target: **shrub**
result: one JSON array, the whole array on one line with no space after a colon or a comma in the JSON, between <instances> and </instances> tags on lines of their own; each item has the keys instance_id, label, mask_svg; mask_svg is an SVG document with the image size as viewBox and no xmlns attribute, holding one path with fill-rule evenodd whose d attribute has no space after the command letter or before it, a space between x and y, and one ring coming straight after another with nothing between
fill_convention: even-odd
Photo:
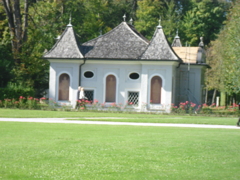
<instances>
[{"instance_id":1,"label":"shrub","mask_svg":"<svg viewBox=\"0 0 240 180\"><path fill-rule=\"evenodd\" d=\"M27 87L23 85L19 85L11 83L9 83L7 87L3 88L0 88L0 100L9 99L17 99L20 97L18 96L29 97L33 97L35 93L34 89L31 87Z\"/></svg>"},{"instance_id":2,"label":"shrub","mask_svg":"<svg viewBox=\"0 0 240 180\"><path fill-rule=\"evenodd\" d=\"M187 113L188 114L192 114L198 112L200 110L200 106L197 108L195 103L194 103L187 101L186 102L182 102L178 104L180 105L176 106L173 104L171 106L171 111L172 113L183 114Z\"/></svg>"}]
</instances>

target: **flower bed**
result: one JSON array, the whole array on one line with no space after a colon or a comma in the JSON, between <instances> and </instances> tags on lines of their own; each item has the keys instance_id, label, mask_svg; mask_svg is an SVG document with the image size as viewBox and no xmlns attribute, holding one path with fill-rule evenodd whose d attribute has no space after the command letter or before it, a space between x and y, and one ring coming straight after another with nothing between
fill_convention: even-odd
<instances>
[{"instance_id":1,"label":"flower bed","mask_svg":"<svg viewBox=\"0 0 240 180\"><path fill-rule=\"evenodd\" d=\"M73 109L70 103L63 103L59 104L55 102L51 99L48 99L44 97L40 98L26 97L21 96L17 99L8 99L0 100L0 108L8 108L31 109L53 110L70 111L99 111L122 112L136 112L134 111L143 112L147 112L146 109L147 107L151 107L151 103L149 106L145 103L142 104L141 107L130 102L126 102L126 104L106 103L99 103L98 100L91 101L85 100L78 100L76 103L76 107ZM188 101L182 102L177 105L171 104L171 114L187 114L194 115L192 114L213 115L226 116L230 115L239 116L240 114L239 106L235 103L230 106L216 106L216 104L208 105L206 104L200 105ZM157 112L159 111L155 111L155 113Z\"/></svg>"}]
</instances>

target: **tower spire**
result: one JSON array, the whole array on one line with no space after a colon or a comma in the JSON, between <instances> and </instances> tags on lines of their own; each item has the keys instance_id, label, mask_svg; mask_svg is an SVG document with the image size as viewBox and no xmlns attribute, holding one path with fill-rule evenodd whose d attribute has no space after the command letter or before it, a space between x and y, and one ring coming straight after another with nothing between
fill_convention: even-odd
<instances>
[{"instance_id":1,"label":"tower spire","mask_svg":"<svg viewBox=\"0 0 240 180\"><path fill-rule=\"evenodd\" d=\"M172 45L172 47L182 47L182 46L179 35L178 34L178 29L177 29L175 38L174 39Z\"/></svg>"},{"instance_id":2,"label":"tower spire","mask_svg":"<svg viewBox=\"0 0 240 180\"><path fill-rule=\"evenodd\" d=\"M126 14L124 14L123 19L125 23L126 20Z\"/></svg>"},{"instance_id":3,"label":"tower spire","mask_svg":"<svg viewBox=\"0 0 240 180\"><path fill-rule=\"evenodd\" d=\"M159 25L156 27L160 29L161 27L162 29L161 22L161 15L159 18Z\"/></svg>"},{"instance_id":4,"label":"tower spire","mask_svg":"<svg viewBox=\"0 0 240 180\"><path fill-rule=\"evenodd\" d=\"M200 40L199 47L204 47L203 37L200 37Z\"/></svg>"},{"instance_id":5,"label":"tower spire","mask_svg":"<svg viewBox=\"0 0 240 180\"><path fill-rule=\"evenodd\" d=\"M71 27L72 26L71 22L72 18L71 19L71 14L70 12L69 23L67 26Z\"/></svg>"},{"instance_id":6,"label":"tower spire","mask_svg":"<svg viewBox=\"0 0 240 180\"><path fill-rule=\"evenodd\" d=\"M129 22L130 22L131 25L133 25L133 19L131 18Z\"/></svg>"}]
</instances>

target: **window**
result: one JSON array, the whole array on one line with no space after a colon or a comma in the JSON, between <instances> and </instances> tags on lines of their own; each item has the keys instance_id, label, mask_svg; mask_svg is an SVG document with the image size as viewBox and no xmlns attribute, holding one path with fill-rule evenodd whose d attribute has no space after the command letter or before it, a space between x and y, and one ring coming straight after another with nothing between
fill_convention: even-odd
<instances>
[{"instance_id":1,"label":"window","mask_svg":"<svg viewBox=\"0 0 240 180\"><path fill-rule=\"evenodd\" d=\"M65 74L61 74L59 78L59 88L58 99L61 100L67 100L68 102L69 98L69 90L70 82L70 78L68 74L64 73Z\"/></svg>"},{"instance_id":2,"label":"window","mask_svg":"<svg viewBox=\"0 0 240 180\"><path fill-rule=\"evenodd\" d=\"M129 78L135 80L139 78L139 74L137 73L131 73L129 76Z\"/></svg>"},{"instance_id":3,"label":"window","mask_svg":"<svg viewBox=\"0 0 240 180\"><path fill-rule=\"evenodd\" d=\"M94 75L94 73L90 71L87 71L84 73L84 77L88 78L92 78Z\"/></svg>"},{"instance_id":4,"label":"window","mask_svg":"<svg viewBox=\"0 0 240 180\"><path fill-rule=\"evenodd\" d=\"M139 92L128 92L128 104L133 105L138 105L139 101Z\"/></svg>"},{"instance_id":5,"label":"window","mask_svg":"<svg viewBox=\"0 0 240 180\"><path fill-rule=\"evenodd\" d=\"M116 100L116 77L113 75L108 75L106 79L106 91L105 98L106 96L105 102L115 102Z\"/></svg>"},{"instance_id":6,"label":"window","mask_svg":"<svg viewBox=\"0 0 240 180\"><path fill-rule=\"evenodd\" d=\"M150 102L153 104L161 104L161 93L162 83L162 79L158 76L154 76L151 80L151 89Z\"/></svg>"},{"instance_id":7,"label":"window","mask_svg":"<svg viewBox=\"0 0 240 180\"><path fill-rule=\"evenodd\" d=\"M89 98L86 100L91 101L93 102L94 98L94 90L85 90L84 93L85 93L85 97Z\"/></svg>"}]
</instances>

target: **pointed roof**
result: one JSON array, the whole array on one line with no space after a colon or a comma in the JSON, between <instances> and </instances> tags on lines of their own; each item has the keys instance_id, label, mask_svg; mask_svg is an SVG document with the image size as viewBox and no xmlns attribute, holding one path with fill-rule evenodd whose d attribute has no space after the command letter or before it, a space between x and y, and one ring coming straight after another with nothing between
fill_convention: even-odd
<instances>
[{"instance_id":1,"label":"pointed roof","mask_svg":"<svg viewBox=\"0 0 240 180\"><path fill-rule=\"evenodd\" d=\"M101 59L137 59L144 51L148 45L148 40L139 33L136 30L132 25L125 23L127 22L123 22L107 33L94 39L82 44L83 51L86 58Z\"/></svg>"},{"instance_id":2,"label":"pointed roof","mask_svg":"<svg viewBox=\"0 0 240 180\"><path fill-rule=\"evenodd\" d=\"M52 49L45 54L44 54L43 58L80 58L84 58L80 50L79 44L75 35L73 28L71 24L68 24L65 30L54 46L53 45Z\"/></svg>"},{"instance_id":3,"label":"pointed roof","mask_svg":"<svg viewBox=\"0 0 240 180\"><path fill-rule=\"evenodd\" d=\"M165 36L161 25L159 24L149 45L146 50L142 55L140 58L142 59L151 60L180 60L179 58L172 49L167 40Z\"/></svg>"},{"instance_id":4,"label":"pointed roof","mask_svg":"<svg viewBox=\"0 0 240 180\"><path fill-rule=\"evenodd\" d=\"M177 32L172 44L172 47L182 47L181 40L180 42L180 37L178 35L178 29Z\"/></svg>"}]
</instances>

